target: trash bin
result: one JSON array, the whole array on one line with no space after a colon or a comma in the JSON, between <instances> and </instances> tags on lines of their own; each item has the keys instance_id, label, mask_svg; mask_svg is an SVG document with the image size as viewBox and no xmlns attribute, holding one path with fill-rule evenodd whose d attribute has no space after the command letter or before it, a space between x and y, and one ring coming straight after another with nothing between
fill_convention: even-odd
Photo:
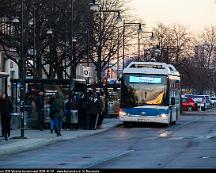
<instances>
[{"instance_id":1,"label":"trash bin","mask_svg":"<svg viewBox=\"0 0 216 173\"><path fill-rule=\"evenodd\" d=\"M11 123L11 129L16 130L14 129L18 129L22 126L19 124L21 124L20 120L21 116L21 113L15 112L13 113L11 113L11 120L10 125Z\"/></svg>"},{"instance_id":2,"label":"trash bin","mask_svg":"<svg viewBox=\"0 0 216 173\"><path fill-rule=\"evenodd\" d=\"M71 110L71 123L73 128L77 128L78 126L78 110Z\"/></svg>"}]
</instances>

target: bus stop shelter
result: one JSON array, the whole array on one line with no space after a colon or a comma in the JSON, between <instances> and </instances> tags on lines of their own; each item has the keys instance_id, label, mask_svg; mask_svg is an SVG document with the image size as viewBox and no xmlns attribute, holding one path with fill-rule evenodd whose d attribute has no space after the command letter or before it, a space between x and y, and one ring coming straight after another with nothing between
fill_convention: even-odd
<instances>
[{"instance_id":1,"label":"bus stop shelter","mask_svg":"<svg viewBox=\"0 0 216 173\"><path fill-rule=\"evenodd\" d=\"M67 97L69 94L69 88L70 80L68 79L25 79L26 88L25 103L25 112L26 110L25 117L25 124L28 126L29 123L31 127L36 127L37 117L32 106L32 100L34 99L38 92L42 91L44 93L43 98L43 111L45 120L46 122L46 118L48 122L49 118L49 113L50 103L49 103L52 96L56 93L58 89L61 89L63 95ZM20 84L21 80L19 79L11 79L12 103L13 102L15 106L15 112L19 112L20 102L19 98L20 96ZM74 83L73 92L86 92L86 80L80 79L74 79L73 81Z\"/></svg>"},{"instance_id":2,"label":"bus stop shelter","mask_svg":"<svg viewBox=\"0 0 216 173\"><path fill-rule=\"evenodd\" d=\"M7 79L9 76L9 74L5 72L0 72L0 91L7 93L8 93L7 88Z\"/></svg>"}]
</instances>

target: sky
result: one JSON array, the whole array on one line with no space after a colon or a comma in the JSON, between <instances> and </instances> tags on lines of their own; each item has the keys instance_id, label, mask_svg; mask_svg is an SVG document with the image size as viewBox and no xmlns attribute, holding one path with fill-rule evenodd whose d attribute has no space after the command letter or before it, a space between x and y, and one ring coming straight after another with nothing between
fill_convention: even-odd
<instances>
[{"instance_id":1,"label":"sky","mask_svg":"<svg viewBox=\"0 0 216 173\"><path fill-rule=\"evenodd\" d=\"M187 26L193 32L198 32L205 28L206 26L215 25L216 25L216 0L131 0L127 3L131 9L131 12L134 16L134 14L139 18L143 19L143 20L146 24L147 28L151 28L151 27L156 25L159 22L170 25L168 24L178 23Z\"/></svg>"}]
</instances>

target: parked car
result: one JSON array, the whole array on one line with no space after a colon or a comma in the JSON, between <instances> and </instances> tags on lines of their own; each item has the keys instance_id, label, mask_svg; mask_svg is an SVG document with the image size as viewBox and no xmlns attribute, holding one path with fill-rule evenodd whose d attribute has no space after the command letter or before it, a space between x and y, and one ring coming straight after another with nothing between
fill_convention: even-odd
<instances>
[{"instance_id":1,"label":"parked car","mask_svg":"<svg viewBox=\"0 0 216 173\"><path fill-rule=\"evenodd\" d=\"M210 100L213 106L215 106L216 104L216 97L210 97Z\"/></svg>"},{"instance_id":2,"label":"parked car","mask_svg":"<svg viewBox=\"0 0 216 173\"><path fill-rule=\"evenodd\" d=\"M190 97L182 97L182 104L181 102L182 106L182 109L188 111L193 111L197 110L197 103Z\"/></svg>"},{"instance_id":3,"label":"parked car","mask_svg":"<svg viewBox=\"0 0 216 173\"><path fill-rule=\"evenodd\" d=\"M206 109L211 109L212 108L212 104L210 99L210 95L201 95L199 96L204 96L205 97L205 101Z\"/></svg>"},{"instance_id":4,"label":"parked car","mask_svg":"<svg viewBox=\"0 0 216 173\"><path fill-rule=\"evenodd\" d=\"M212 108L212 106L208 95L193 95L193 98L192 96L193 100L197 103L198 110L200 107L202 111L206 111L204 110Z\"/></svg>"}]
</instances>

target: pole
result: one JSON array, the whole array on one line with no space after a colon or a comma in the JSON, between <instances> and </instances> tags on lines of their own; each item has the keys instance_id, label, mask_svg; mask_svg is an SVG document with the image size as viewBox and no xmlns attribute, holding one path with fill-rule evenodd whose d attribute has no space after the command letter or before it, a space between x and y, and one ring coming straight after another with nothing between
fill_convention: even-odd
<instances>
[{"instance_id":1,"label":"pole","mask_svg":"<svg viewBox=\"0 0 216 173\"><path fill-rule=\"evenodd\" d=\"M138 61L140 61L140 40L139 35L140 33L138 31Z\"/></svg>"},{"instance_id":2,"label":"pole","mask_svg":"<svg viewBox=\"0 0 216 173\"><path fill-rule=\"evenodd\" d=\"M73 61L73 2L75 1L71 0L71 14L70 29L70 70L69 85L69 95L73 94L72 93L73 83L73 76L74 78L73 73L73 67L74 69L73 64L74 64Z\"/></svg>"},{"instance_id":3,"label":"pole","mask_svg":"<svg viewBox=\"0 0 216 173\"><path fill-rule=\"evenodd\" d=\"M24 18L23 9L23 0L21 0L21 57L20 74L21 79L20 96L20 101L21 103L20 107L21 115L21 138L24 138L24 109L25 99L24 101L25 97L25 67L24 46L24 33L23 24L24 19L23 16Z\"/></svg>"},{"instance_id":4,"label":"pole","mask_svg":"<svg viewBox=\"0 0 216 173\"><path fill-rule=\"evenodd\" d=\"M125 37L124 39L125 31L125 19L123 22L123 53L122 57L123 55L122 60L123 58L122 65L122 69L124 69L124 57L125 59L124 54L124 49Z\"/></svg>"},{"instance_id":5,"label":"pole","mask_svg":"<svg viewBox=\"0 0 216 173\"><path fill-rule=\"evenodd\" d=\"M101 46L102 42L101 44L102 40L102 27L101 29L102 21L101 17L102 18L101 6L99 11L100 15L100 21L99 36L99 43L98 50L99 48L98 54L99 52L98 57L98 83L101 83L101 79L102 75L101 72L102 74L101 61L102 61L101 58L102 51L101 48L102 50Z\"/></svg>"},{"instance_id":6,"label":"pole","mask_svg":"<svg viewBox=\"0 0 216 173\"><path fill-rule=\"evenodd\" d=\"M36 35L35 30L36 25L35 14L35 7L33 4L33 70L34 70L33 74L35 78L36 74L35 76L36 67L35 60L36 62L35 56L35 52L36 54L35 49L35 44L36 46L35 41L36 37L35 33Z\"/></svg>"},{"instance_id":7,"label":"pole","mask_svg":"<svg viewBox=\"0 0 216 173\"><path fill-rule=\"evenodd\" d=\"M168 65L169 61L169 47L167 45L166 58L166 62Z\"/></svg>"},{"instance_id":8,"label":"pole","mask_svg":"<svg viewBox=\"0 0 216 173\"><path fill-rule=\"evenodd\" d=\"M117 57L117 81L119 78L119 53L120 49L119 51L120 44L119 46L120 43L120 39L119 41L120 38L119 33L119 27L118 29L118 43L117 48L118 46L117 50L118 48Z\"/></svg>"}]
</instances>

